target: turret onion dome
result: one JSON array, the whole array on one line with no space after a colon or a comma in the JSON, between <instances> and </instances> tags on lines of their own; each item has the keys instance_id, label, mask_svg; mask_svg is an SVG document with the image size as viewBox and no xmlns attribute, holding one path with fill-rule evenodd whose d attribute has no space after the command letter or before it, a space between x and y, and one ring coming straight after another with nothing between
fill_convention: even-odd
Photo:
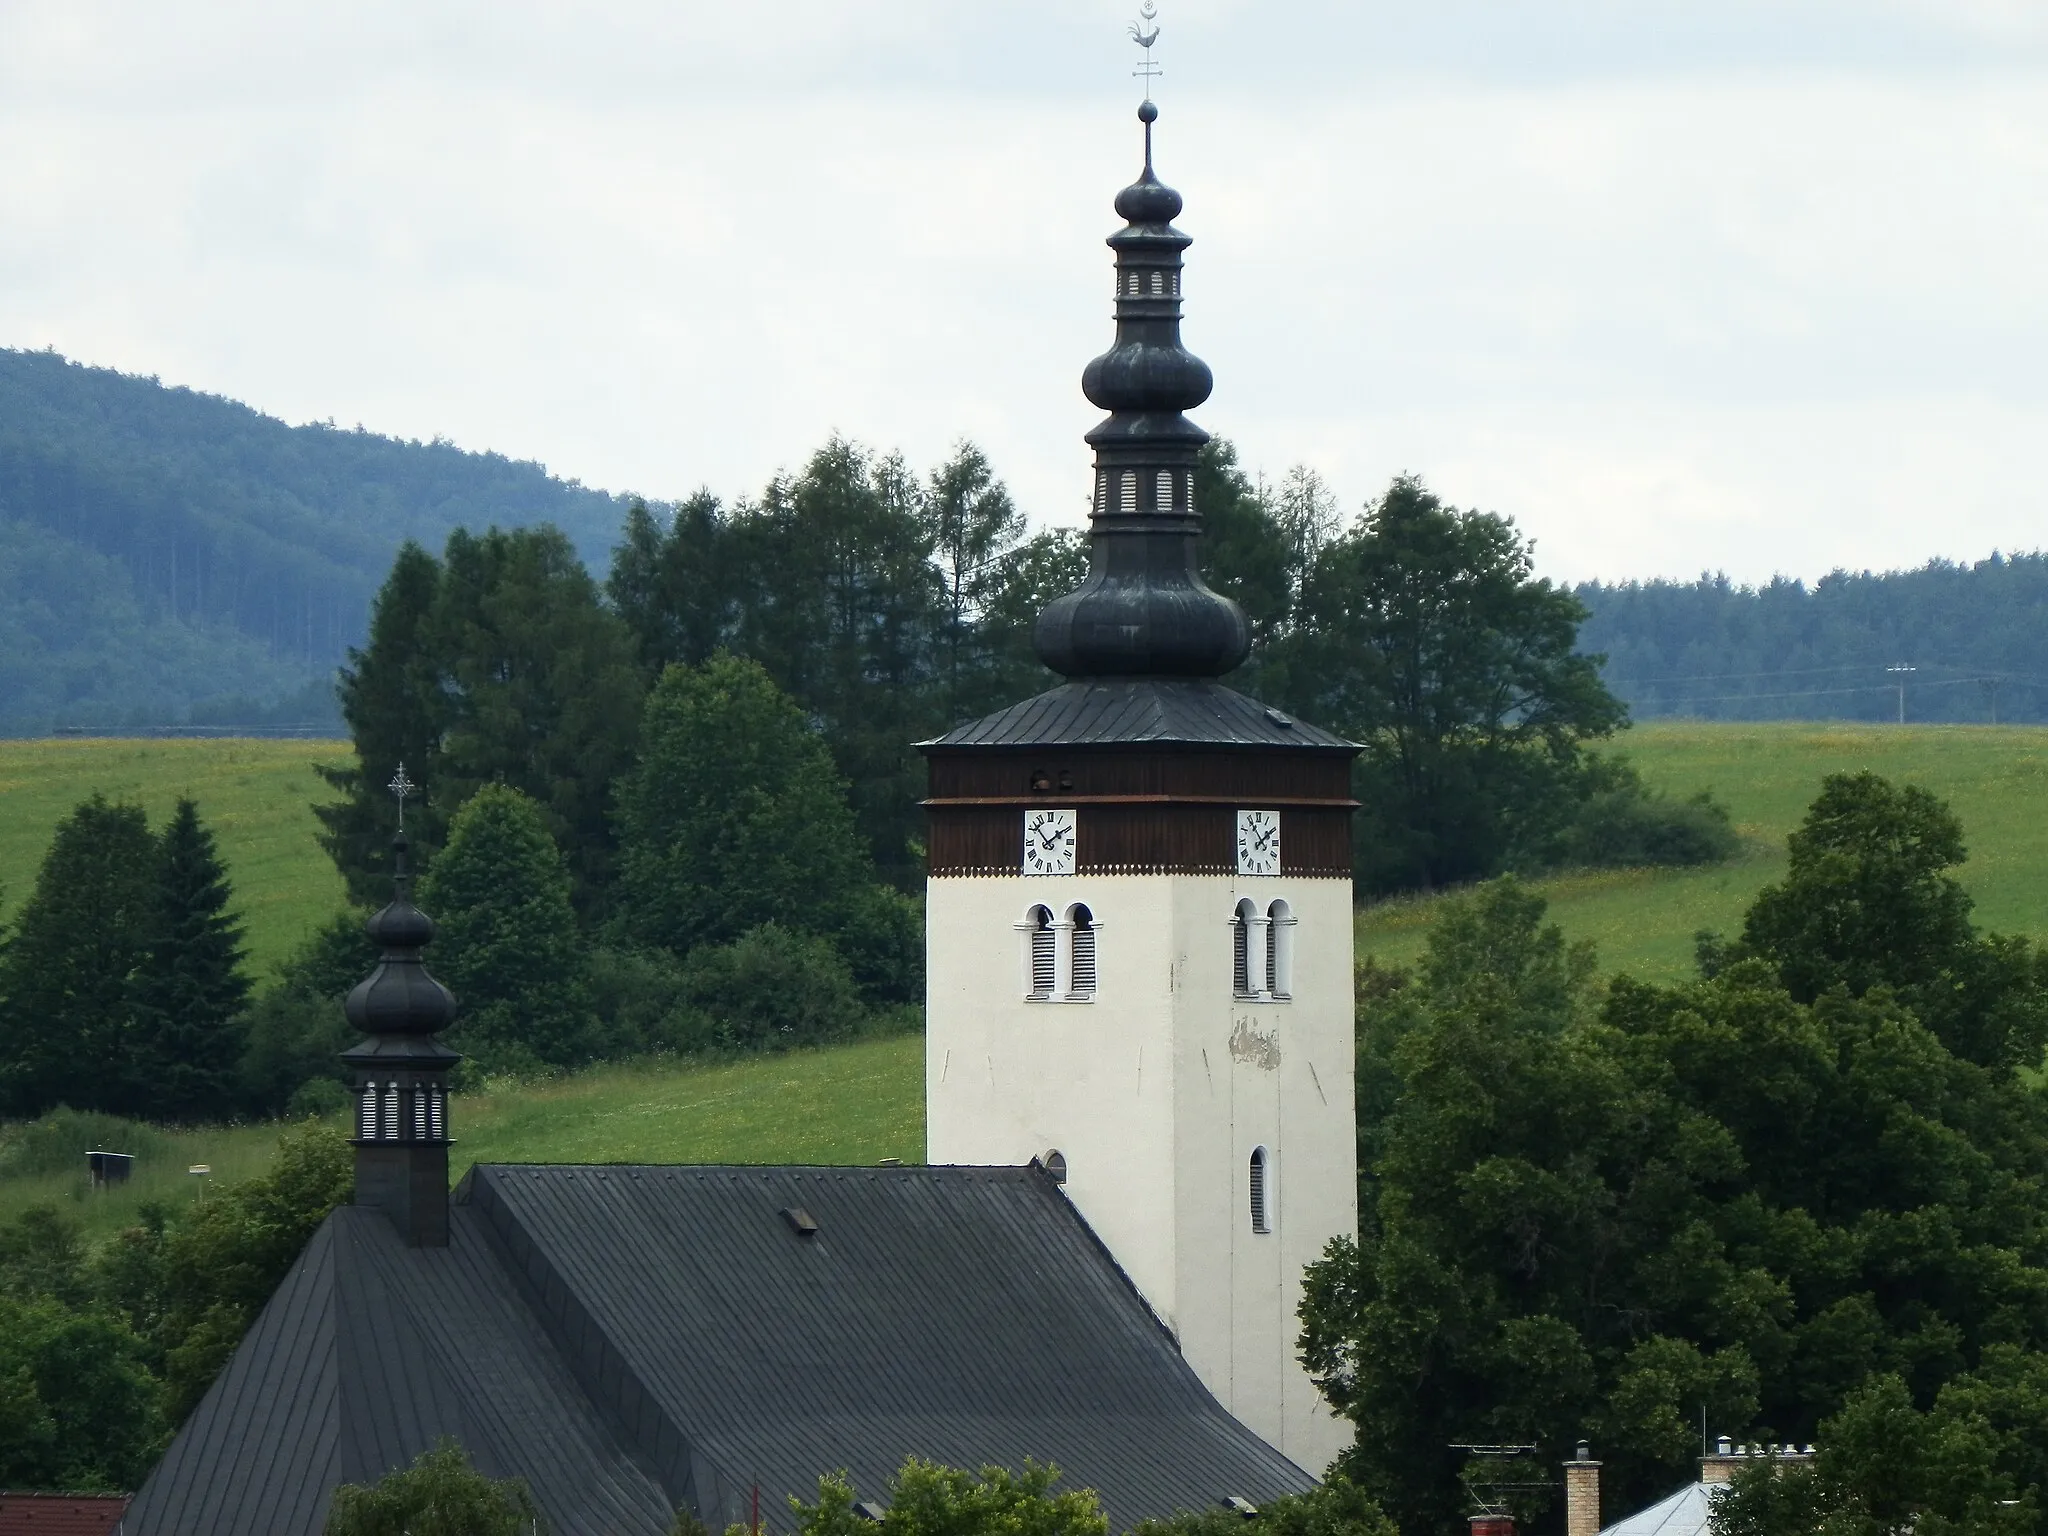
<instances>
[{"instance_id":1,"label":"turret onion dome","mask_svg":"<svg viewBox=\"0 0 2048 1536\"><path fill-rule=\"evenodd\" d=\"M380 959L374 971L351 991L343 1004L349 1022L367 1036L423 1041L453 1022L458 1004L452 993L428 972L420 953L436 932L432 920L410 902L410 879L405 862L407 844L402 835L394 844L398 872L394 899L368 920L365 931L380 948Z\"/></svg>"}]
</instances>

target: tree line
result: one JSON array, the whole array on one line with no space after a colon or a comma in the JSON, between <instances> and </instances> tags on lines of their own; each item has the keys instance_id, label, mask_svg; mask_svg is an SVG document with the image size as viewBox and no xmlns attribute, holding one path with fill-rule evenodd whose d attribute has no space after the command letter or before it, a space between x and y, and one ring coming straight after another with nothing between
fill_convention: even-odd
<instances>
[{"instance_id":1,"label":"tree line","mask_svg":"<svg viewBox=\"0 0 2048 1536\"><path fill-rule=\"evenodd\" d=\"M1586 583L1574 589L1589 615L1583 634L1589 649L1606 654L1605 681L1639 718L1673 715L1735 720L1831 718L1895 721L1902 701L1910 721L1957 723L2040 723L2048 712L2048 554L2025 553L1964 563L1936 560L1917 570L1880 573L1836 571L1812 584L1782 578L1751 588L1714 574L1689 582Z\"/></svg>"}]
</instances>

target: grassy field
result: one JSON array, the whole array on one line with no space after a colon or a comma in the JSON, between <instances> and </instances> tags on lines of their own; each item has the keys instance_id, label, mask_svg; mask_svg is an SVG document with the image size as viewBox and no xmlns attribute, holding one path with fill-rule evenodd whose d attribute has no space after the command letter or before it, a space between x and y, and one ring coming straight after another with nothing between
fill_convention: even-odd
<instances>
[{"instance_id":1,"label":"grassy field","mask_svg":"<svg viewBox=\"0 0 2048 1536\"><path fill-rule=\"evenodd\" d=\"M1867 769L1926 788L1948 801L1963 821L1971 856L1959 875L1977 901L1976 918L1984 927L2048 939L2048 729L2025 727L1903 727L1802 723L1755 725L1664 723L1636 727L1619 743L1654 787L1681 795L1708 788L1729 807L1746 843L1745 856L1727 865L1696 871L1608 871L1569 875L1534 883L1551 902L1551 916L1571 937L1595 940L1603 967L1670 981L1691 973L1692 934L1703 927L1732 933L1754 891L1785 871L1784 843L1829 772ZM1362 910L1358 922L1359 952L1393 963L1409 963L1419 955L1442 897L1383 902Z\"/></svg>"},{"instance_id":2,"label":"grassy field","mask_svg":"<svg viewBox=\"0 0 2048 1536\"><path fill-rule=\"evenodd\" d=\"M255 969L262 975L344 903L344 884L316 842L318 827L310 806L328 793L312 771L313 763L343 761L351 752L347 742L288 740L81 740L0 740L0 911L9 917L30 892L58 821L93 791L143 806L154 826L161 826L179 795L189 795L216 834L230 872Z\"/></svg>"},{"instance_id":3,"label":"grassy field","mask_svg":"<svg viewBox=\"0 0 2048 1536\"><path fill-rule=\"evenodd\" d=\"M920 1163L924 1150L922 1035L905 1035L832 1048L711 1065L621 1066L533 1086L495 1088L459 1097L452 1107L455 1143L450 1170L455 1178L477 1161L871 1164L888 1157ZM156 1133L126 1187L102 1195L90 1192L83 1170L0 1177L0 1225L34 1202L53 1202L83 1219L92 1237L103 1237L134 1221L143 1202L195 1201L207 1181L186 1171L194 1163L211 1166L213 1181L247 1178L267 1169L284 1126L276 1124Z\"/></svg>"}]
</instances>

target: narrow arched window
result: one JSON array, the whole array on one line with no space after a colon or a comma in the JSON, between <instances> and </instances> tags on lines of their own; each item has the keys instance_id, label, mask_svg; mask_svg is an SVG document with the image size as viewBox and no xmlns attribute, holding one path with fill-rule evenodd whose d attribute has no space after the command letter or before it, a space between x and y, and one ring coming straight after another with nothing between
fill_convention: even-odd
<instances>
[{"instance_id":1,"label":"narrow arched window","mask_svg":"<svg viewBox=\"0 0 2048 1536\"><path fill-rule=\"evenodd\" d=\"M1157 269L1151 273L1150 282L1150 291L1152 295L1157 296L1163 295L1165 291L1165 274Z\"/></svg>"},{"instance_id":2,"label":"narrow arched window","mask_svg":"<svg viewBox=\"0 0 2048 1536\"><path fill-rule=\"evenodd\" d=\"M437 1085L431 1092L429 1129L431 1140L446 1140L446 1090Z\"/></svg>"},{"instance_id":3,"label":"narrow arched window","mask_svg":"<svg viewBox=\"0 0 2048 1536\"><path fill-rule=\"evenodd\" d=\"M1252 1231L1256 1234L1270 1233L1269 1206L1271 1183L1268 1152L1264 1146L1254 1147L1250 1156L1248 1172L1249 1194L1249 1212Z\"/></svg>"},{"instance_id":4,"label":"narrow arched window","mask_svg":"<svg viewBox=\"0 0 2048 1536\"><path fill-rule=\"evenodd\" d=\"M1120 494L1121 510L1126 514L1135 514L1138 509L1138 477L1134 471L1125 471L1121 478Z\"/></svg>"},{"instance_id":5,"label":"narrow arched window","mask_svg":"<svg viewBox=\"0 0 2048 1536\"><path fill-rule=\"evenodd\" d=\"M378 1091L373 1082L362 1086L359 1092L357 1135L358 1141L374 1141L378 1139L377 1115Z\"/></svg>"},{"instance_id":6,"label":"narrow arched window","mask_svg":"<svg viewBox=\"0 0 2048 1536\"><path fill-rule=\"evenodd\" d=\"M1231 924L1232 957L1232 991L1240 998L1254 995L1255 970L1253 964L1251 950L1256 906L1247 898L1239 902Z\"/></svg>"},{"instance_id":7,"label":"narrow arched window","mask_svg":"<svg viewBox=\"0 0 2048 1536\"><path fill-rule=\"evenodd\" d=\"M382 1122L379 1140L396 1141L401 1140L401 1126L399 1094L398 1086L395 1080L388 1083L384 1089Z\"/></svg>"},{"instance_id":8,"label":"narrow arched window","mask_svg":"<svg viewBox=\"0 0 2048 1536\"><path fill-rule=\"evenodd\" d=\"M1106 511L1106 507L1108 496L1108 474L1099 471L1096 477L1094 501L1094 510L1098 515Z\"/></svg>"},{"instance_id":9,"label":"narrow arched window","mask_svg":"<svg viewBox=\"0 0 2048 1536\"><path fill-rule=\"evenodd\" d=\"M1174 498L1173 491L1173 476L1171 472L1163 470L1157 473L1155 489L1155 500L1159 511L1172 511Z\"/></svg>"},{"instance_id":10,"label":"narrow arched window","mask_svg":"<svg viewBox=\"0 0 2048 1536\"><path fill-rule=\"evenodd\" d=\"M1266 990L1277 1000L1291 997L1296 922L1289 903L1284 900L1275 900L1268 909L1267 956Z\"/></svg>"},{"instance_id":11,"label":"narrow arched window","mask_svg":"<svg viewBox=\"0 0 2048 1536\"><path fill-rule=\"evenodd\" d=\"M1039 904L1030 910L1023 925L1027 938L1027 966L1028 996L1034 1000L1047 1000L1052 997L1055 983L1056 951L1056 937L1052 911Z\"/></svg>"},{"instance_id":12,"label":"narrow arched window","mask_svg":"<svg viewBox=\"0 0 2048 1536\"><path fill-rule=\"evenodd\" d=\"M1068 912L1069 936L1072 948L1068 997L1074 1000L1091 999L1095 991L1097 976L1097 930L1090 908L1076 903Z\"/></svg>"},{"instance_id":13,"label":"narrow arched window","mask_svg":"<svg viewBox=\"0 0 2048 1536\"><path fill-rule=\"evenodd\" d=\"M425 1084L414 1084L407 1089L407 1096L411 1102L412 1140L425 1141L431 1138L430 1111L431 1090Z\"/></svg>"}]
</instances>

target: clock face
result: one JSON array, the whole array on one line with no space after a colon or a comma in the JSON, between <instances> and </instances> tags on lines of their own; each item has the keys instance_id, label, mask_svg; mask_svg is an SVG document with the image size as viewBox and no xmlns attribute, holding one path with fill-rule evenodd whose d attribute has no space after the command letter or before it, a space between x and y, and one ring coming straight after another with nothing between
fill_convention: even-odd
<instances>
[{"instance_id":1,"label":"clock face","mask_svg":"<svg viewBox=\"0 0 2048 1536\"><path fill-rule=\"evenodd\" d=\"M1027 875L1070 875L1074 873L1076 844L1076 812L1072 809L1031 809L1024 813L1023 873Z\"/></svg>"},{"instance_id":2,"label":"clock face","mask_svg":"<svg viewBox=\"0 0 2048 1536\"><path fill-rule=\"evenodd\" d=\"M1278 811L1266 809L1244 809L1237 812L1237 870L1240 875L1277 875L1280 870L1280 820Z\"/></svg>"}]
</instances>

